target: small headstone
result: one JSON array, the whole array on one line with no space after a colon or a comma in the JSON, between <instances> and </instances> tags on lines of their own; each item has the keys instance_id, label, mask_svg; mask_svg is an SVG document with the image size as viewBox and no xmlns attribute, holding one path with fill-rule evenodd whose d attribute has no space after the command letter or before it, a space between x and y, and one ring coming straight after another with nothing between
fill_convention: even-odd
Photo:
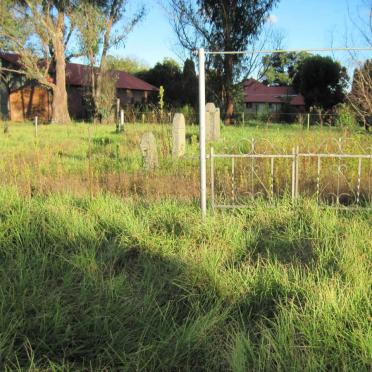
<instances>
[{"instance_id":1,"label":"small headstone","mask_svg":"<svg viewBox=\"0 0 372 372\"><path fill-rule=\"evenodd\" d=\"M148 132L143 135L141 139L140 146L143 158L145 170L153 170L158 167L158 155L156 141L155 137L152 132Z\"/></svg>"},{"instance_id":2,"label":"small headstone","mask_svg":"<svg viewBox=\"0 0 372 372\"><path fill-rule=\"evenodd\" d=\"M220 138L220 126L221 122L220 113L220 109L218 108L216 108L215 113L214 111L212 130L212 141L218 141Z\"/></svg>"},{"instance_id":3,"label":"small headstone","mask_svg":"<svg viewBox=\"0 0 372 372\"><path fill-rule=\"evenodd\" d=\"M173 119L172 132L172 156L176 158L181 157L185 154L185 135L186 137L185 128L185 120L184 115L180 113L176 113Z\"/></svg>"},{"instance_id":4,"label":"small headstone","mask_svg":"<svg viewBox=\"0 0 372 372\"><path fill-rule=\"evenodd\" d=\"M215 103L207 103L206 106L206 111L205 126L205 130L206 142L209 142L213 140L212 135L213 131L212 128L214 120L214 115L216 108L214 104Z\"/></svg>"},{"instance_id":5,"label":"small headstone","mask_svg":"<svg viewBox=\"0 0 372 372\"><path fill-rule=\"evenodd\" d=\"M212 103L207 103L206 108L206 141L215 141L219 140L220 136L220 109L215 107L216 106Z\"/></svg>"}]
</instances>

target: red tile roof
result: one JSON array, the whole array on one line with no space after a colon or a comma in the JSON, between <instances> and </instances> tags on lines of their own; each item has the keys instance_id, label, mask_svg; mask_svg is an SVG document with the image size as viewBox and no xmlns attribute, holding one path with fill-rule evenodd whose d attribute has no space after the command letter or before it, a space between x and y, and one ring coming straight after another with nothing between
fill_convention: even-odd
<instances>
[{"instance_id":1,"label":"red tile roof","mask_svg":"<svg viewBox=\"0 0 372 372\"><path fill-rule=\"evenodd\" d=\"M110 72L117 78L116 87L118 89L124 89L144 91L158 91L158 88L155 87L140 79L125 72L114 70ZM86 65L79 64L73 63L68 63L66 66L66 81L68 85L80 86L84 86L89 84L88 79L90 72L90 67Z\"/></svg>"},{"instance_id":2,"label":"red tile roof","mask_svg":"<svg viewBox=\"0 0 372 372\"><path fill-rule=\"evenodd\" d=\"M20 57L18 54L10 53L0 52L0 59L3 59L8 62L15 65L19 66L20 64Z\"/></svg>"},{"instance_id":3,"label":"red tile roof","mask_svg":"<svg viewBox=\"0 0 372 372\"><path fill-rule=\"evenodd\" d=\"M244 101L247 103L281 103L288 102L292 105L297 106L304 106L305 104L303 96L301 94L297 94L292 87L288 86L277 86L273 87L267 86L253 79L249 79L244 82Z\"/></svg>"},{"instance_id":4,"label":"red tile roof","mask_svg":"<svg viewBox=\"0 0 372 372\"><path fill-rule=\"evenodd\" d=\"M111 71L117 77L116 88L119 89L124 89L144 91L158 91L158 88L140 79L125 72L121 71ZM66 63L66 81L68 85L80 86L84 86L88 85L88 79L90 71L90 66L74 63ZM12 53L6 53L0 52L0 59L3 59L10 63L14 64L15 66L19 67L21 63L21 59L19 55Z\"/></svg>"}]
</instances>

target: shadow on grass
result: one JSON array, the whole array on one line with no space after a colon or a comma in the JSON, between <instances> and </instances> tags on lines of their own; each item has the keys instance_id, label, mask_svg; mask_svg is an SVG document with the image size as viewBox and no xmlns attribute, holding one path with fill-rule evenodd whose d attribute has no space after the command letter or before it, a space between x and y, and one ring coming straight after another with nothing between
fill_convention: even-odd
<instances>
[{"instance_id":1,"label":"shadow on grass","mask_svg":"<svg viewBox=\"0 0 372 372\"><path fill-rule=\"evenodd\" d=\"M10 310L3 319L0 331L5 337L5 345L0 343L2 359L1 363L8 368L50 368L51 364L80 370L125 369L131 370L200 369L212 364L223 365L223 357L214 356L215 339L226 318L218 297L205 280L200 287L193 282L193 269L178 260L167 258L135 244L123 247L113 235L98 247L95 242L84 239L71 242L54 242L55 245L35 246L28 251L17 252L23 255L24 262L16 261L15 257L1 257L3 267L0 272L2 292Z\"/></svg>"}]
</instances>

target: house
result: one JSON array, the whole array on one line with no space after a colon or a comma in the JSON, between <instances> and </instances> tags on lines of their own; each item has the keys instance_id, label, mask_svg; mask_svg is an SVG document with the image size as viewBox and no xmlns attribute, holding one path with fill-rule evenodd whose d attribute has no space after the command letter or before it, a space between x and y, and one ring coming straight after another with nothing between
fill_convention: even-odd
<instances>
[{"instance_id":1,"label":"house","mask_svg":"<svg viewBox=\"0 0 372 372\"><path fill-rule=\"evenodd\" d=\"M51 120L52 114L52 109L53 95L51 90L44 86L40 85L37 81L27 80L21 75L14 73L7 73L5 70L0 78L0 118L8 118L13 121L17 121L32 120L36 115L43 121L47 122ZM66 63L66 85L68 96L68 106L71 117L75 119L85 119L89 118L89 107L87 107L86 95L90 84L91 68L83 64L71 63ZM116 78L116 90L117 98L120 99L121 106L139 103L147 103L150 95L157 93L159 89L142 80L122 71L109 71ZM18 55L9 53L0 53L0 61L2 66L9 69L20 69L20 59Z\"/></svg>"},{"instance_id":2,"label":"house","mask_svg":"<svg viewBox=\"0 0 372 372\"><path fill-rule=\"evenodd\" d=\"M297 112L303 112L305 109L305 103L304 98L301 94L297 94L291 86L267 86L253 79L249 79L244 82L244 102L247 111L254 114L267 111L270 113L279 113L290 110Z\"/></svg>"}]
</instances>

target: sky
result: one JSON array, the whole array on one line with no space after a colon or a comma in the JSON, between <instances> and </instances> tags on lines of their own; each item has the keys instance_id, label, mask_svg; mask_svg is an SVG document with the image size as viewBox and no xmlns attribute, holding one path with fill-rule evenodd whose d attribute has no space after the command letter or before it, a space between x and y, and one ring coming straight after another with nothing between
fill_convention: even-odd
<instances>
[{"instance_id":1,"label":"sky","mask_svg":"<svg viewBox=\"0 0 372 372\"><path fill-rule=\"evenodd\" d=\"M351 30L348 14L366 11L359 6L361 0L281 0L278 5L270 13L269 21L273 27L284 35L283 47L287 49L294 48L313 48L344 47L346 34ZM122 57L135 57L152 66L166 58L172 58L180 60L177 54L176 39L168 20L166 12L160 4L161 0L147 0L144 4L147 10L147 14L140 24L129 34L125 46L115 50L110 50L111 54ZM129 0L130 4L129 12L134 12L139 6L140 2L133 0ZM348 63L345 54L336 53L334 57Z\"/></svg>"}]
</instances>

